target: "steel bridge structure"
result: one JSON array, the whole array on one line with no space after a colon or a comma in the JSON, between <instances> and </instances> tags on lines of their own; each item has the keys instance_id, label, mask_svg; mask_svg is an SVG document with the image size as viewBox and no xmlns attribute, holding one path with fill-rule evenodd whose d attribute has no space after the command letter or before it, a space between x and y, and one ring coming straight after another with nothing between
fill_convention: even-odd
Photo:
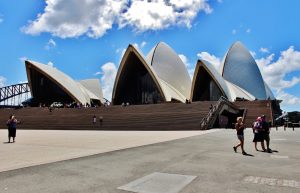
<instances>
[{"instance_id":1,"label":"steel bridge structure","mask_svg":"<svg viewBox=\"0 0 300 193\"><path fill-rule=\"evenodd\" d=\"M21 105L22 102L26 100L30 97L30 88L28 84L29 83L21 83L19 84L11 85L3 87L0 88L0 106L17 106Z\"/></svg>"}]
</instances>

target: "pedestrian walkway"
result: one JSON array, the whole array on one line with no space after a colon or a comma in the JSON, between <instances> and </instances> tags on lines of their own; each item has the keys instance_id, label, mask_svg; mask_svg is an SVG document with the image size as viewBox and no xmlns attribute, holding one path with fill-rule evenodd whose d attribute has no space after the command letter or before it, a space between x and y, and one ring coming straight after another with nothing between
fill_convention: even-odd
<instances>
[{"instance_id":1,"label":"pedestrian walkway","mask_svg":"<svg viewBox=\"0 0 300 193\"><path fill-rule=\"evenodd\" d=\"M15 169L42 164L48 163L91 155L101 153L134 147L152 144L167 141L193 136L200 135L213 132L218 130L202 131L86 131L42 130L18 130L17 132L16 143L7 143L7 130L5 129L0 130L0 172Z\"/></svg>"},{"instance_id":2,"label":"pedestrian walkway","mask_svg":"<svg viewBox=\"0 0 300 193\"><path fill-rule=\"evenodd\" d=\"M126 149L79 158L3 172L0 172L0 192L15 193L28 192L51 193L63 192L82 193L124 193L128 190L132 192L155 192L190 193L194 192L231 193L236 192L249 193L257 192L272 193L299 193L300 187L300 162L299 139L300 131L271 131L271 149L277 152L270 153L255 151L252 141L253 137L252 129L245 129L245 150L254 156L244 156L239 149L236 154L231 147L237 142L235 130L228 129L202 135L201 131L194 136L150 145ZM120 137L115 139L117 144L122 139L132 140L132 134L136 140L146 141L150 138L165 138L173 134L161 132L152 134L143 132L137 134L133 133L121 132ZM96 133L81 138L86 141L74 146L78 148L82 145L82 150L89 139L98 140L92 137ZM108 134L100 133L110 141L113 136ZM57 137L52 134L51 141ZM175 134L182 137L183 133ZM67 142L70 136L65 136Z\"/></svg>"}]
</instances>

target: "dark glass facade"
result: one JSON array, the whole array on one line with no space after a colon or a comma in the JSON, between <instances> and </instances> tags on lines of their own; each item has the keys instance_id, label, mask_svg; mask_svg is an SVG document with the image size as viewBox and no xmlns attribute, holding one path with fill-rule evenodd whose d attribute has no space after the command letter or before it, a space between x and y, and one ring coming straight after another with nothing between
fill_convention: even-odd
<instances>
[{"instance_id":1,"label":"dark glass facade","mask_svg":"<svg viewBox=\"0 0 300 193\"><path fill-rule=\"evenodd\" d=\"M73 100L68 94L54 82L50 79L38 71L32 68L30 68L30 75L31 83L32 95L34 103L41 103L46 105L50 105L51 103L56 102L69 103L74 102L74 98Z\"/></svg>"},{"instance_id":2,"label":"dark glass facade","mask_svg":"<svg viewBox=\"0 0 300 193\"><path fill-rule=\"evenodd\" d=\"M119 105L123 103L128 103L137 105L142 104L150 104L162 102L162 98L156 84L146 68L140 60L134 53L130 53L124 65L118 81L116 87L115 95L113 101L113 105Z\"/></svg>"},{"instance_id":3,"label":"dark glass facade","mask_svg":"<svg viewBox=\"0 0 300 193\"><path fill-rule=\"evenodd\" d=\"M200 65L197 76L196 77L193 94L192 99L194 101L215 101L219 100L220 97L223 96L222 92L216 83L212 78L208 72L201 66Z\"/></svg>"}]
</instances>

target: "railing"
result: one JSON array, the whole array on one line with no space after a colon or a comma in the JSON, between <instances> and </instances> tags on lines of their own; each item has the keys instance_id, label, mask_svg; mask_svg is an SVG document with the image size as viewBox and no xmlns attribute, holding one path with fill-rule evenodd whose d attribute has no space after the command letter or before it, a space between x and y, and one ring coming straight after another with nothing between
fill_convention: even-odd
<instances>
[{"instance_id":1,"label":"railing","mask_svg":"<svg viewBox=\"0 0 300 193\"><path fill-rule=\"evenodd\" d=\"M222 109L222 108L224 105L225 104L235 109L239 109L239 107L238 107L226 99L225 97L221 96L217 102L217 104L212 107L207 115L201 120L200 124L200 128L201 130L205 130L210 128L214 125L212 125L215 121L217 116L220 112Z\"/></svg>"},{"instance_id":2,"label":"railing","mask_svg":"<svg viewBox=\"0 0 300 193\"><path fill-rule=\"evenodd\" d=\"M245 118L247 114L247 109L245 108L246 109L242 109L244 110L243 113L242 119L244 123Z\"/></svg>"}]
</instances>

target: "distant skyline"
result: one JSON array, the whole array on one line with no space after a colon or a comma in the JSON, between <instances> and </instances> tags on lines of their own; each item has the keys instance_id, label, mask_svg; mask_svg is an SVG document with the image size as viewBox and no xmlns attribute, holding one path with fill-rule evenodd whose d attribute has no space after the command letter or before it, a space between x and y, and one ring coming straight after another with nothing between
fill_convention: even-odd
<instances>
[{"instance_id":1,"label":"distant skyline","mask_svg":"<svg viewBox=\"0 0 300 193\"><path fill-rule=\"evenodd\" d=\"M145 1L141 0L67 0L48 0L44 1L26 0L15 2L4 0L0 2L0 87L21 82L27 81L24 60L28 59L51 65L77 80L92 78L100 78L105 98L110 98L114 80L122 55L129 44L134 44L145 56L156 43L163 41L170 45L177 53L186 65L191 77L198 59L206 59L218 67L230 46L237 41L241 41L250 51L257 62L265 80L272 90L276 98L283 100L281 106L284 111L300 111L300 31L299 26L300 16L298 12L300 1L288 0L194 0L187 1L175 0L166 1L162 0Z\"/></svg>"}]
</instances>

